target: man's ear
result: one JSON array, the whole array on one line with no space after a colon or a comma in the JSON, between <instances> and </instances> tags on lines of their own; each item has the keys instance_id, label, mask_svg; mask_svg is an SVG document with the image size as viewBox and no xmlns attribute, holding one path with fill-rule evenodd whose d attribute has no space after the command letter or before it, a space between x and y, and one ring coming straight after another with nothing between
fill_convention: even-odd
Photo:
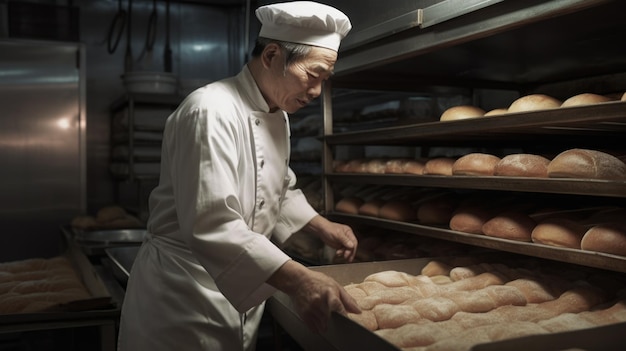
<instances>
[{"instance_id":1,"label":"man's ear","mask_svg":"<svg viewBox=\"0 0 626 351\"><path fill-rule=\"evenodd\" d=\"M269 43L264 49L261 55L261 59L262 63L265 68L270 68L272 60L279 59L280 59L281 55L282 55L282 51L279 45L275 43Z\"/></svg>"}]
</instances>

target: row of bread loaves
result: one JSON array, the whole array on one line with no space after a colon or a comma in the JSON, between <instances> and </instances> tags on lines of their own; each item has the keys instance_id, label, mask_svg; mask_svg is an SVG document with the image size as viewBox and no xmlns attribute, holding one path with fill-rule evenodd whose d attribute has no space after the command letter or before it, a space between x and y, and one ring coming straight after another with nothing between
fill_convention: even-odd
<instances>
[{"instance_id":1,"label":"row of bread loaves","mask_svg":"<svg viewBox=\"0 0 626 351\"><path fill-rule=\"evenodd\" d=\"M100 208L97 212L95 217L87 214L83 215L79 215L73 218L70 223L71 227L76 229L85 230L101 229L140 228L145 225L136 217L127 212L124 208L116 205L111 205Z\"/></svg>"},{"instance_id":2,"label":"row of bread loaves","mask_svg":"<svg viewBox=\"0 0 626 351\"><path fill-rule=\"evenodd\" d=\"M521 97L512 102L508 108L499 108L488 111L483 110L482 108L471 105L462 105L450 107L444 111L440 117L440 121L450 121L467 119L499 115L503 115L509 113L516 113L572 107L595 104L606 102L614 101L613 96L608 96L591 93L583 93L571 97L563 101L545 94L530 94ZM625 92L620 101L626 101L626 93Z\"/></svg>"},{"instance_id":3,"label":"row of bread loaves","mask_svg":"<svg viewBox=\"0 0 626 351\"><path fill-rule=\"evenodd\" d=\"M617 157L603 151L576 148L563 151L551 160L543 156L531 154L513 154L500 158L494 155L482 153L471 153L458 158L452 166L452 175L480 176L507 176L549 178L603 179L608 180L626 180L626 164Z\"/></svg>"},{"instance_id":4,"label":"row of bread loaves","mask_svg":"<svg viewBox=\"0 0 626 351\"><path fill-rule=\"evenodd\" d=\"M378 174L444 175L483 176L531 177L540 178L566 178L589 179L621 180L626 179L626 163L619 158L606 152L588 149L574 148L562 152L551 160L541 155L522 153L510 154L501 158L492 154L480 153L470 153L457 158L447 157L435 157L427 159L360 159L337 163L334 171L339 172Z\"/></svg>"}]
</instances>

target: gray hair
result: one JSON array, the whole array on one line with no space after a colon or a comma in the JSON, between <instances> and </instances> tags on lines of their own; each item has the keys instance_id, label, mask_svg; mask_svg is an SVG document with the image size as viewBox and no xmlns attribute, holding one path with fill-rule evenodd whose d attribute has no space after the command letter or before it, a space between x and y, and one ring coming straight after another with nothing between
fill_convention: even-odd
<instances>
[{"instance_id":1,"label":"gray hair","mask_svg":"<svg viewBox=\"0 0 626 351\"><path fill-rule=\"evenodd\" d=\"M297 61L307 56L310 52L312 48L310 45L301 44L277 40L261 37L259 37L256 41L255 47L253 49L251 55L253 57L259 57L267 45L274 43L278 44L282 50L286 57L284 65L285 65L285 71L288 66Z\"/></svg>"}]
</instances>

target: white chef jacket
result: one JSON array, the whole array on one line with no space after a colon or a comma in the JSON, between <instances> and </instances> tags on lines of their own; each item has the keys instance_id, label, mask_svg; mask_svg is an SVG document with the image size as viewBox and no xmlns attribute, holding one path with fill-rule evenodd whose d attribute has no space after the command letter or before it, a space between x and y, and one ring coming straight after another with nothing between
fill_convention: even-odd
<instances>
[{"instance_id":1,"label":"white chef jacket","mask_svg":"<svg viewBox=\"0 0 626 351\"><path fill-rule=\"evenodd\" d=\"M120 351L161 350L253 350L264 301L276 290L264 282L290 258L269 240L281 243L311 220L317 214L300 191L292 188L296 179L289 167L290 137L287 114L282 111L271 113L248 68L244 67L238 75L203 87L190 94L166 122L162 150L160 181L149 198L150 214L147 239L142 245L131 271L122 311L118 347Z\"/></svg>"}]
</instances>

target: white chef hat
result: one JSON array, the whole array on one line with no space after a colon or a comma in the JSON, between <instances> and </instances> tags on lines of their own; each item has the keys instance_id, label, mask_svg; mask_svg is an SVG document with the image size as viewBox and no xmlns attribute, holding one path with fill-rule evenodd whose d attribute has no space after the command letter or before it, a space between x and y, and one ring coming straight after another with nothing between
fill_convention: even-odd
<instances>
[{"instance_id":1,"label":"white chef hat","mask_svg":"<svg viewBox=\"0 0 626 351\"><path fill-rule=\"evenodd\" d=\"M259 36L271 39L322 47L338 51L341 40L345 37L352 27L349 19L344 13L333 7L310 1L295 1L293 2L278 3L259 7L256 11L256 15L262 24Z\"/></svg>"}]
</instances>

